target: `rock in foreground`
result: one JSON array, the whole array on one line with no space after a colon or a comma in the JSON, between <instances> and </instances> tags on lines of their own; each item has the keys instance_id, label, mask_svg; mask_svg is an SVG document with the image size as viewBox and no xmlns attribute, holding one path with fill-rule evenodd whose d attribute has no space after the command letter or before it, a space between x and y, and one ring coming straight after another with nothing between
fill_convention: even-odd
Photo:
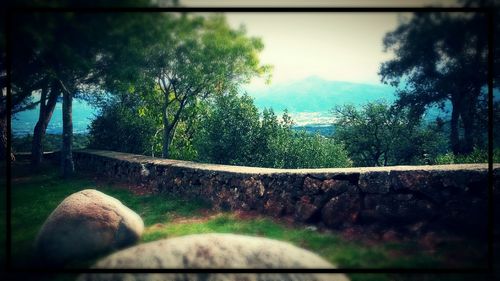
<instances>
[{"instance_id":1,"label":"rock in foreground","mask_svg":"<svg viewBox=\"0 0 500 281\"><path fill-rule=\"evenodd\" d=\"M88 189L73 194L63 200L47 219L41 229L36 240L37 255L46 263L57 265L72 261L88 258L104 252L125 247L134 243L139 239L144 229L144 224L139 215L124 205L120 201L97 190Z\"/></svg>"},{"instance_id":2,"label":"rock in foreground","mask_svg":"<svg viewBox=\"0 0 500 281\"><path fill-rule=\"evenodd\" d=\"M99 261L93 268L137 268L141 269L162 268L279 268L335 268L330 263L313 253L284 242L258 237L245 236L232 234L199 234L161 240L135 246L113 254ZM144 274L132 274L116 273L114 274L88 274L80 276L79 281L110 280L180 280L265 280L348 280L344 274L302 274L290 273L262 274Z\"/></svg>"}]
</instances>

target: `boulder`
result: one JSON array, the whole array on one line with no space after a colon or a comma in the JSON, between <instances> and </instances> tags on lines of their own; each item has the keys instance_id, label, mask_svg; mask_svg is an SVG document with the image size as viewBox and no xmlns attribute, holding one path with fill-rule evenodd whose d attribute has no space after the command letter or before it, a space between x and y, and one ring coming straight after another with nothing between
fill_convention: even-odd
<instances>
[{"instance_id":1,"label":"boulder","mask_svg":"<svg viewBox=\"0 0 500 281\"><path fill-rule=\"evenodd\" d=\"M140 216L125 206L118 200L99 191L91 189L87 189L73 194L63 200L44 223L36 239L36 246L37 254L44 262L57 265L77 260L88 258L107 251L123 248L136 242L140 237L144 229L144 224Z\"/></svg>"},{"instance_id":2,"label":"boulder","mask_svg":"<svg viewBox=\"0 0 500 281\"><path fill-rule=\"evenodd\" d=\"M156 241L132 247L113 254L97 262L93 267L100 269L113 269L134 268L138 269L201 268L239 268L243 269L262 268L335 268L330 263L313 253L284 242L264 238L231 234L198 234ZM114 274L86 274L79 277L78 281L107 280L239 280L343 280L348 280L344 274L296 274L287 273L265 274L199 274L171 274L167 275L153 274L131 274L118 273Z\"/></svg>"}]
</instances>

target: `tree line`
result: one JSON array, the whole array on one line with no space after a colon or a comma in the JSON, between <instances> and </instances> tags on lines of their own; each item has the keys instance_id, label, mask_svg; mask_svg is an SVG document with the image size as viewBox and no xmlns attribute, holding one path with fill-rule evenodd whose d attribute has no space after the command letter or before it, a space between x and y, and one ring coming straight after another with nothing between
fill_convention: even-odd
<instances>
[{"instance_id":1,"label":"tree line","mask_svg":"<svg viewBox=\"0 0 500 281\"><path fill-rule=\"evenodd\" d=\"M399 26L385 36L383 43L386 50L395 56L381 65L379 72L382 82L398 87L396 104L372 103L359 110L348 105L333 110L336 120L336 134L330 138L293 131L291 117L286 114L279 118L269 109L260 114L249 97L241 93L241 86L255 76L270 77L272 67L261 63L258 56L264 47L261 39L248 36L243 26L238 29L231 28L223 15L206 16L166 13L144 14L138 13L98 14L64 13L27 13L16 16L12 25L12 114L40 105L39 118L33 133L31 153L33 167L39 166L43 158L43 138L57 101L63 101L63 129L61 151L61 174L68 177L73 171L72 152L72 98L82 98L103 109L90 128L90 143L91 147L154 155L163 157L229 164L291 168L436 163L439 155L445 155L450 150L454 156L470 154L486 147L486 113L485 90L487 74L487 17L483 14L418 13L401 21ZM422 124L422 116L430 106L443 106L446 101L451 101L452 109L446 136L442 119L430 125ZM2 140L7 139L5 97L3 93L0 128ZM131 1L120 4L146 6L152 4L148 1ZM482 1L465 1L463 5L478 5ZM495 69L499 69L498 50L495 57ZM5 83L4 71L0 82ZM7 143L2 141L3 153ZM496 82L500 71L495 71ZM494 29L499 30L497 21Z\"/></svg>"},{"instance_id":2,"label":"tree line","mask_svg":"<svg viewBox=\"0 0 500 281\"><path fill-rule=\"evenodd\" d=\"M281 116L277 116L272 109L266 109L260 114L252 98L245 94L242 95L236 92L229 92L198 103L196 111L188 112L179 122L169 148L169 158L211 163L282 168L299 168L344 167L352 165L343 144L333 139L317 135L311 135L305 132L296 132L292 127L294 122L286 112ZM128 94L125 99L114 100L105 106L105 110L91 123L89 135L89 148L111 150L155 156L161 155L164 146L162 144L165 139L157 133L162 130L159 121L160 111L153 112L150 107L147 112L140 110L145 105L145 101L139 98L131 100Z\"/></svg>"}]
</instances>

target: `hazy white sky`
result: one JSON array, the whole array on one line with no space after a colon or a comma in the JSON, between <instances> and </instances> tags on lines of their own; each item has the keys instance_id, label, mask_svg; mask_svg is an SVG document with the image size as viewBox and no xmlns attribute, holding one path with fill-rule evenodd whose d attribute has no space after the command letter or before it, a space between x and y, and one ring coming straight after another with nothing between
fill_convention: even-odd
<instances>
[{"instance_id":1,"label":"hazy white sky","mask_svg":"<svg viewBox=\"0 0 500 281\"><path fill-rule=\"evenodd\" d=\"M382 42L384 35L398 26L398 13L252 13L248 13L226 13L229 23L236 29L241 23L246 26L249 35L262 38L265 48L261 55L262 62L274 66L272 82L277 83L301 79L314 75L327 79L334 80L378 84L380 79L377 73L381 63L390 58L390 54L384 53ZM456 5L456 0L321 0L313 0L309 1L297 0L267 0L239 1L219 0L215 1L203 0L181 0L181 5L202 7L215 6L229 7L248 6L315 6L346 6L350 7L363 6L384 6L401 7L408 6L415 7L427 5L450 6ZM249 88L264 86L263 79L254 79Z\"/></svg>"},{"instance_id":2,"label":"hazy white sky","mask_svg":"<svg viewBox=\"0 0 500 281\"><path fill-rule=\"evenodd\" d=\"M305 78L312 75L316 75L326 79L357 82L378 83L379 79L377 73L381 62L391 57L389 54L383 52L382 40L385 33L397 27L397 14L393 13L250 13L226 13L228 20L232 26L237 27L242 23L246 26L249 35L261 37L265 47L261 55L262 62L274 66L272 82L277 83ZM253 81L254 86L261 85L263 81Z\"/></svg>"}]
</instances>

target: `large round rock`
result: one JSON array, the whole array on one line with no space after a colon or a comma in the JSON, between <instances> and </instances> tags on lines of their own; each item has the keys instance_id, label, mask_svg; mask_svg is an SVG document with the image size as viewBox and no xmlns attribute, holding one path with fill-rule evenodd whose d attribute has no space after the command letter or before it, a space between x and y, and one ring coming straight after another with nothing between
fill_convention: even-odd
<instances>
[{"instance_id":1,"label":"large round rock","mask_svg":"<svg viewBox=\"0 0 500 281\"><path fill-rule=\"evenodd\" d=\"M245 236L232 234L198 234L156 241L132 247L113 254L97 262L94 268L113 268L117 269L132 268L141 269L198 268L239 268L243 269L258 268L334 268L334 266L320 257L313 253L284 242L258 237ZM344 274L298 274L286 273L264 274L175 274L131 274L118 273L114 274L88 274L80 276L79 281L110 280L141 280L145 281L158 280L245 280L249 281L254 280L348 280Z\"/></svg>"},{"instance_id":2,"label":"large round rock","mask_svg":"<svg viewBox=\"0 0 500 281\"><path fill-rule=\"evenodd\" d=\"M45 262L53 264L60 264L79 259L91 257L104 252L133 244L139 239L144 229L144 224L140 216L125 206L118 200L99 191L91 189L87 189L73 194L63 200L47 219L41 229L36 240L37 253Z\"/></svg>"}]
</instances>

